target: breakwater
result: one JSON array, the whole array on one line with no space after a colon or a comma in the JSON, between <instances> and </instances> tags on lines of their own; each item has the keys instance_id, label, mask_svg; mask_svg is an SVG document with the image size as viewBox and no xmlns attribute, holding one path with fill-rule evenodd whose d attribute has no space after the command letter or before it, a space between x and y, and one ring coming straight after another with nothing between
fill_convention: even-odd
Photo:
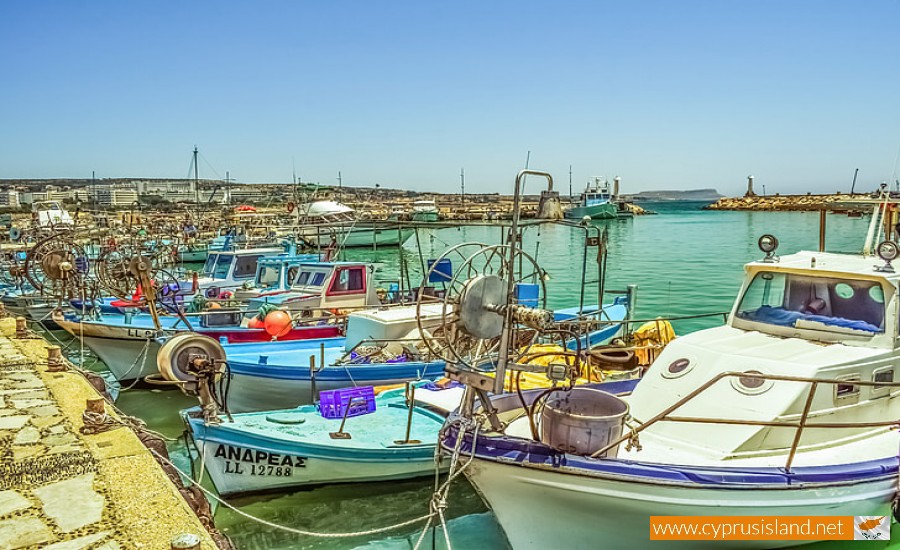
<instances>
[{"instance_id":1,"label":"breakwater","mask_svg":"<svg viewBox=\"0 0 900 550\"><path fill-rule=\"evenodd\" d=\"M722 198L707 206L707 210L737 210L760 211L818 211L823 210L841 212L870 212L877 201L868 194L810 194L801 195L773 195L765 196L757 195L729 198Z\"/></svg>"}]
</instances>

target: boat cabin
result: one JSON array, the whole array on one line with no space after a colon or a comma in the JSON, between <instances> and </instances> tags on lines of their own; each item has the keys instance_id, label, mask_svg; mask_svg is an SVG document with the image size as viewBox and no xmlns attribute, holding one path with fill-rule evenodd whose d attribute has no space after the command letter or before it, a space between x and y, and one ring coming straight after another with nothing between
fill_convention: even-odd
<instances>
[{"instance_id":1,"label":"boat cabin","mask_svg":"<svg viewBox=\"0 0 900 550\"><path fill-rule=\"evenodd\" d=\"M601 178L594 178L593 182L589 182L582 196L582 206L592 206L609 203L611 199L611 195L608 181Z\"/></svg>"},{"instance_id":2,"label":"boat cabin","mask_svg":"<svg viewBox=\"0 0 900 550\"><path fill-rule=\"evenodd\" d=\"M245 282L252 281L256 275L259 259L284 254L283 248L260 248L226 251L209 252L199 281L199 286L205 296L212 298L218 296L222 290L233 290L242 286Z\"/></svg>"},{"instance_id":3,"label":"boat cabin","mask_svg":"<svg viewBox=\"0 0 900 550\"><path fill-rule=\"evenodd\" d=\"M288 291L265 292L249 302L249 308L253 310L268 303L290 311L303 311L305 316L320 316L323 311L365 307L381 304L375 286L373 274L374 266L366 263L352 262L307 262L288 268L288 278L295 271Z\"/></svg>"},{"instance_id":4,"label":"boat cabin","mask_svg":"<svg viewBox=\"0 0 900 550\"><path fill-rule=\"evenodd\" d=\"M74 221L68 211L64 209L59 201L52 200L48 201L37 201L32 204L32 221L35 226L48 229L63 226L70 226L74 225Z\"/></svg>"},{"instance_id":5,"label":"boat cabin","mask_svg":"<svg viewBox=\"0 0 900 550\"><path fill-rule=\"evenodd\" d=\"M868 256L805 251L780 258L772 257L745 265L746 276L726 325L678 337L662 352L628 399L633 418L644 423L676 404L673 416L774 423L795 422L807 411L810 423L879 422L900 414L900 388L877 385L900 381L900 344L898 318L898 276L884 261ZM698 453L713 461L783 454L794 444L796 429L774 425L697 424L692 422L660 422L648 428L640 437L652 438L666 449L665 456L654 457L652 452L634 456L642 460L665 461L682 452L695 458ZM804 429L796 450L826 450L829 446L864 441L885 428L858 426L851 429ZM719 376L715 382L683 404L677 402ZM771 377L791 377L805 380L784 380Z\"/></svg>"},{"instance_id":6,"label":"boat cabin","mask_svg":"<svg viewBox=\"0 0 900 550\"><path fill-rule=\"evenodd\" d=\"M298 255L281 255L273 257L263 257L258 260L256 274L252 281L247 281L243 284L242 288L235 292L235 298L239 300L247 300L263 294L279 291L285 291L289 289L292 283L297 277L301 265L321 260L319 254L300 254Z\"/></svg>"}]
</instances>

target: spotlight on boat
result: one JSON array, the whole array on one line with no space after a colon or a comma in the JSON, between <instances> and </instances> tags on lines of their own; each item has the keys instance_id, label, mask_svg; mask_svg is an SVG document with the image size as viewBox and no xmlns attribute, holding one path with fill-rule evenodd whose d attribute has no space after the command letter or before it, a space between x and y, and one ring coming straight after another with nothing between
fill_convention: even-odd
<instances>
[{"instance_id":1,"label":"spotlight on boat","mask_svg":"<svg viewBox=\"0 0 900 550\"><path fill-rule=\"evenodd\" d=\"M779 245L777 238L770 234L764 234L759 238L758 243L759 249L767 255L762 261L764 262L771 263L777 261L778 257L774 253Z\"/></svg>"},{"instance_id":2,"label":"spotlight on boat","mask_svg":"<svg viewBox=\"0 0 900 550\"><path fill-rule=\"evenodd\" d=\"M591 222L592 218L588 215L586 215L582 217L582 221L581 219L583 225L587 225Z\"/></svg>"},{"instance_id":3,"label":"spotlight on boat","mask_svg":"<svg viewBox=\"0 0 900 550\"><path fill-rule=\"evenodd\" d=\"M875 270L879 272L884 272L893 273L894 269L890 263L900 255L900 247L894 242L889 240L881 242L877 247L876 250L877 255L886 262L884 266L876 266Z\"/></svg>"}]
</instances>

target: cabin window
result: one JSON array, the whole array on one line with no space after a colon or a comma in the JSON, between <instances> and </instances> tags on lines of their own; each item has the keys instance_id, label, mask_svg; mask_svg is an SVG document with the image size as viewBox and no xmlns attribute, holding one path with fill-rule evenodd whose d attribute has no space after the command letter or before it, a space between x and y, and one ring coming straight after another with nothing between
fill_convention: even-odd
<instances>
[{"instance_id":1,"label":"cabin window","mask_svg":"<svg viewBox=\"0 0 900 550\"><path fill-rule=\"evenodd\" d=\"M267 265L260 267L256 281L258 287L263 288L267 288L275 286L279 283L280 275L280 268Z\"/></svg>"},{"instance_id":2,"label":"cabin window","mask_svg":"<svg viewBox=\"0 0 900 550\"><path fill-rule=\"evenodd\" d=\"M872 281L809 276L797 274L774 272L759 272L753 279L741 299L737 312L737 318L779 326L846 334L870 335L884 332L884 291L878 282Z\"/></svg>"},{"instance_id":3,"label":"cabin window","mask_svg":"<svg viewBox=\"0 0 900 550\"><path fill-rule=\"evenodd\" d=\"M220 256L217 254L209 254L206 261L204 265L203 272L206 274L212 274L218 258Z\"/></svg>"},{"instance_id":4,"label":"cabin window","mask_svg":"<svg viewBox=\"0 0 900 550\"><path fill-rule=\"evenodd\" d=\"M834 393L835 401L841 404L847 404L848 401L857 401L860 393L860 386L852 383L854 381L858 381L860 378L858 374L852 374L839 377L842 381L834 385Z\"/></svg>"},{"instance_id":5,"label":"cabin window","mask_svg":"<svg viewBox=\"0 0 900 550\"><path fill-rule=\"evenodd\" d=\"M731 378L731 383L733 388L742 393L748 395L759 395L769 390L773 385L773 380L761 378L754 376L740 376ZM748 370L743 374L752 375L759 375L764 374L760 371L756 370Z\"/></svg>"},{"instance_id":6,"label":"cabin window","mask_svg":"<svg viewBox=\"0 0 900 550\"><path fill-rule=\"evenodd\" d=\"M889 384L894 382L894 371L893 367L882 367L884 368L876 369L873 373L873 382L878 383ZM870 398L877 398L889 395L892 388L889 386L883 386L877 385L871 387L871 391Z\"/></svg>"},{"instance_id":7,"label":"cabin window","mask_svg":"<svg viewBox=\"0 0 900 550\"><path fill-rule=\"evenodd\" d=\"M358 292L364 290L365 286L363 268L353 268L351 269L342 269L338 271L330 289L331 292Z\"/></svg>"},{"instance_id":8,"label":"cabin window","mask_svg":"<svg viewBox=\"0 0 900 550\"><path fill-rule=\"evenodd\" d=\"M296 279L299 268L298 266L293 266L288 269L287 274L287 280L289 284L293 284L294 280ZM308 273L307 276L308 278Z\"/></svg>"},{"instance_id":9,"label":"cabin window","mask_svg":"<svg viewBox=\"0 0 900 550\"><path fill-rule=\"evenodd\" d=\"M671 379L680 377L688 373L694 366L694 362L691 358L683 357L673 360L662 372L662 377Z\"/></svg>"},{"instance_id":10,"label":"cabin window","mask_svg":"<svg viewBox=\"0 0 900 550\"><path fill-rule=\"evenodd\" d=\"M223 279L228 277L229 272L234 256L220 256L219 260L218 260L212 273L212 278Z\"/></svg>"},{"instance_id":11,"label":"cabin window","mask_svg":"<svg viewBox=\"0 0 900 550\"><path fill-rule=\"evenodd\" d=\"M311 273L308 271L304 271L299 274L299 276L294 284L299 285L297 286L302 286L306 285L309 281Z\"/></svg>"},{"instance_id":12,"label":"cabin window","mask_svg":"<svg viewBox=\"0 0 900 550\"><path fill-rule=\"evenodd\" d=\"M310 284L312 286L321 286L324 282L327 275L323 272L315 272L312 277Z\"/></svg>"},{"instance_id":13,"label":"cabin window","mask_svg":"<svg viewBox=\"0 0 900 550\"><path fill-rule=\"evenodd\" d=\"M258 261L261 255L248 255L246 256L238 256L235 263L233 278L238 279L251 277L256 271Z\"/></svg>"}]
</instances>

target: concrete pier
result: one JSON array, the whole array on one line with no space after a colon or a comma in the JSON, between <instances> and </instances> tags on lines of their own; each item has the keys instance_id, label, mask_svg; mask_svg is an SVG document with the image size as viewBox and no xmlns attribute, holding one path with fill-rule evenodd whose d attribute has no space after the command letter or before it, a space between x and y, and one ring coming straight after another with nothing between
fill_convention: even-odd
<instances>
[{"instance_id":1,"label":"concrete pier","mask_svg":"<svg viewBox=\"0 0 900 550\"><path fill-rule=\"evenodd\" d=\"M185 533L198 535L201 548L210 550L216 547L203 525L151 454L130 428L122 426L88 436L81 432L86 401L98 399L99 393L76 371L48 372L48 344L40 338L16 339L14 319L1 319L0 324L0 549L33 548L55 550L148 548L169 549L172 538Z\"/></svg>"}]
</instances>

